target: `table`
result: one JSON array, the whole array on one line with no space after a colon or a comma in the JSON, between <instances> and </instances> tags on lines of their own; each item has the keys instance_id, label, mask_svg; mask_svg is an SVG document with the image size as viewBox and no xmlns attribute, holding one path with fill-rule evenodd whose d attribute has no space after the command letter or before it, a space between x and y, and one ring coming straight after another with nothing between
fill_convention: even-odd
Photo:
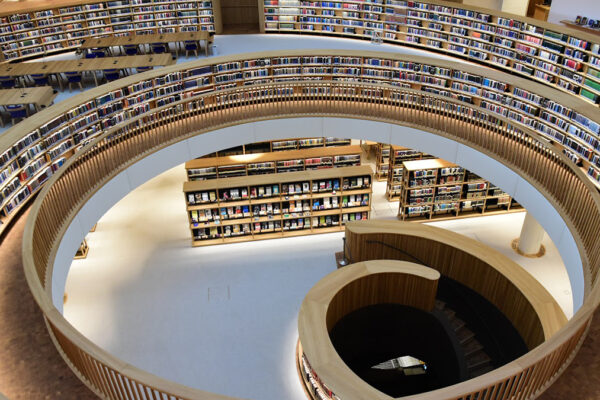
<instances>
[{"instance_id":1,"label":"table","mask_svg":"<svg viewBox=\"0 0 600 400\"><path fill-rule=\"evenodd\" d=\"M80 49L85 50L101 48L107 48L128 45L143 45L155 43L181 43L187 41L205 42L205 54L208 55L210 45L213 41L213 36L207 31L197 31L195 32L184 32L157 34L135 35L112 37L107 37L87 39L81 44Z\"/></svg>"},{"instance_id":2,"label":"table","mask_svg":"<svg viewBox=\"0 0 600 400\"><path fill-rule=\"evenodd\" d=\"M585 32L597 35L600 35L600 29L591 28L587 25L581 25L574 23L576 22L565 20L561 20L560 22L570 28L576 29Z\"/></svg>"},{"instance_id":3,"label":"table","mask_svg":"<svg viewBox=\"0 0 600 400\"><path fill-rule=\"evenodd\" d=\"M143 55L131 56L111 57L54 61L34 62L24 62L16 64L4 64L0 65L0 76L22 77L34 74L41 74L56 75L66 72L79 72L100 71L106 69L126 69L149 66L162 66L174 64L176 60L169 54L157 54L155 55ZM96 85L98 85L96 74L93 74Z\"/></svg>"},{"instance_id":4,"label":"table","mask_svg":"<svg viewBox=\"0 0 600 400\"><path fill-rule=\"evenodd\" d=\"M44 86L40 87L32 87L0 90L0 106L27 104L33 104L37 111L50 105L57 95L57 94L53 88L49 86Z\"/></svg>"}]
</instances>

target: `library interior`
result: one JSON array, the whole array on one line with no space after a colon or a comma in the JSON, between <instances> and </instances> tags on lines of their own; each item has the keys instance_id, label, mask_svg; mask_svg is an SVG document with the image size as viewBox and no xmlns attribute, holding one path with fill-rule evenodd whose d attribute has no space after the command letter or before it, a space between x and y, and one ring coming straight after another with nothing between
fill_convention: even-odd
<instances>
[{"instance_id":1,"label":"library interior","mask_svg":"<svg viewBox=\"0 0 600 400\"><path fill-rule=\"evenodd\" d=\"M219 400L394 400L547 400L600 398L600 310L600 70L600 2L591 0L0 0L0 327L0 399Z\"/></svg>"}]
</instances>

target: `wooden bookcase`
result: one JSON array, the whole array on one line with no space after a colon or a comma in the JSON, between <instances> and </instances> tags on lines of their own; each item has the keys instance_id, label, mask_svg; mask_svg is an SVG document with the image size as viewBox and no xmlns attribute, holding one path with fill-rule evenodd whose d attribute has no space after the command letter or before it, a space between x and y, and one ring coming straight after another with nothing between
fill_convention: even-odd
<instances>
[{"instance_id":1,"label":"wooden bookcase","mask_svg":"<svg viewBox=\"0 0 600 400\"><path fill-rule=\"evenodd\" d=\"M386 196L389 201L397 201L400 199L403 185L403 176L404 168L403 164L405 161L418 160L426 158L432 158L434 157L418 151L400 146L391 146L389 161L389 168L387 176Z\"/></svg>"},{"instance_id":2,"label":"wooden bookcase","mask_svg":"<svg viewBox=\"0 0 600 400\"><path fill-rule=\"evenodd\" d=\"M177 1L155 0L127 0L87 1L60 0L51 2L13 3L2 3L0 10L0 48L4 59L8 61L46 55L70 49L76 49L87 37L120 36L133 34L164 33L205 30L219 33L221 29L220 12L220 0L193 0Z\"/></svg>"},{"instance_id":3,"label":"wooden bookcase","mask_svg":"<svg viewBox=\"0 0 600 400\"><path fill-rule=\"evenodd\" d=\"M439 159L427 159L404 162L403 183L400 198L398 218L403 220L412 219L425 220L472 216L477 215L515 211L522 211L520 205L504 192L489 182L453 163Z\"/></svg>"},{"instance_id":4,"label":"wooden bookcase","mask_svg":"<svg viewBox=\"0 0 600 400\"><path fill-rule=\"evenodd\" d=\"M361 164L361 149L360 145L328 148L324 147L301 150L282 151L270 153L264 153L208 158L199 158L186 162L185 167L189 181L230 178L231 177L300 171L339 167L357 166Z\"/></svg>"},{"instance_id":5,"label":"wooden bookcase","mask_svg":"<svg viewBox=\"0 0 600 400\"><path fill-rule=\"evenodd\" d=\"M252 176L201 181L185 182L183 187L192 237L192 245L199 246L267 239L341 231L345 222L369 218L371 201L373 172L371 166L359 166Z\"/></svg>"},{"instance_id":6,"label":"wooden bookcase","mask_svg":"<svg viewBox=\"0 0 600 400\"><path fill-rule=\"evenodd\" d=\"M89 247L86 240L84 239L80 245L74 257L74 259L85 259L87 256L89 251Z\"/></svg>"},{"instance_id":7,"label":"wooden bookcase","mask_svg":"<svg viewBox=\"0 0 600 400\"><path fill-rule=\"evenodd\" d=\"M387 179L389 168L390 146L389 144L377 143L376 148L376 167L375 176L378 181L383 181Z\"/></svg>"},{"instance_id":8,"label":"wooden bookcase","mask_svg":"<svg viewBox=\"0 0 600 400\"><path fill-rule=\"evenodd\" d=\"M380 38L387 42L408 44L462 57L498 67L577 95L596 103L600 100L600 39L594 35L533 19L476 7L453 5L439 1L374 0L368 2L345 0L334 0L327 2L313 2L297 0L262 0L264 32L336 35L365 39Z\"/></svg>"},{"instance_id":9,"label":"wooden bookcase","mask_svg":"<svg viewBox=\"0 0 600 400\"><path fill-rule=\"evenodd\" d=\"M327 147L346 146L351 145L352 140L342 138L328 137L326 138L311 138L289 139L283 139L253 143L249 143L239 146L218 151L204 156L207 158L237 155L284 151L308 149L318 147Z\"/></svg>"},{"instance_id":10,"label":"wooden bookcase","mask_svg":"<svg viewBox=\"0 0 600 400\"><path fill-rule=\"evenodd\" d=\"M397 104L401 102L418 107L428 107L423 103L428 93L458 99L484 114L483 120L497 125L508 125L495 116L506 118L512 126L531 128L583 167L596 185L600 186L600 123L594 121L598 106L580 102L572 96L540 85L490 69L484 76L475 73L481 70L468 64L460 65L460 70L455 70L456 63L442 60L433 61L425 58L369 52L311 50L310 52L282 51L249 55L245 57L227 56L167 67L147 73L144 78L132 76L87 91L83 94L66 100L27 119L0 137L3 150L0 154L0 232L26 201L31 198L65 158L106 130L138 116L153 113L156 108L194 97L186 107L195 108L227 107L238 96L221 90L250 85L257 88L252 94L253 98L269 101L279 89L262 89L260 84L283 83L287 93L299 96L317 93L321 96L350 96L358 100L375 99ZM313 89L285 82L315 79L331 85ZM347 80L379 85L383 87L348 89L344 86ZM221 93L205 104L201 94L213 92ZM449 113L462 112L462 105L452 104ZM399 92L404 86L416 91L414 95Z\"/></svg>"}]
</instances>

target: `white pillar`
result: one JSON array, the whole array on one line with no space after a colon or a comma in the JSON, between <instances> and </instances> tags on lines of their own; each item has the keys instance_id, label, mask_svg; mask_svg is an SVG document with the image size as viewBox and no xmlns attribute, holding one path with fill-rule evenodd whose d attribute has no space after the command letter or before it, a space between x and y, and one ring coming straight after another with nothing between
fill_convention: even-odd
<instances>
[{"instance_id":1,"label":"white pillar","mask_svg":"<svg viewBox=\"0 0 600 400\"><path fill-rule=\"evenodd\" d=\"M540 250L545 231L542 227L528 211L525 217L520 235L518 246L518 250L525 255L536 255Z\"/></svg>"}]
</instances>

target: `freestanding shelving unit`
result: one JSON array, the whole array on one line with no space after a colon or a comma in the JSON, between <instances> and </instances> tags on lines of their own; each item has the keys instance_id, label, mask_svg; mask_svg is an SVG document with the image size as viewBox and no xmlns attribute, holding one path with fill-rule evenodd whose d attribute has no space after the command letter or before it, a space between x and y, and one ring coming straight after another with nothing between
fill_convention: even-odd
<instances>
[{"instance_id":1,"label":"freestanding shelving unit","mask_svg":"<svg viewBox=\"0 0 600 400\"><path fill-rule=\"evenodd\" d=\"M404 162L403 184L400 197L398 218L403 220L412 219L433 219L472 216L495 212L522 211L520 205L504 192L487 181L455 164L441 159L427 159Z\"/></svg>"},{"instance_id":2,"label":"freestanding shelving unit","mask_svg":"<svg viewBox=\"0 0 600 400\"><path fill-rule=\"evenodd\" d=\"M220 33L222 28L220 17L220 0L188 0L182 1L148 0L77 1L59 0L51 2L52 6L48 7L49 2L31 5L19 3L18 11L13 12L13 6L3 3L0 9L0 47L3 58L8 61L46 55L71 49L75 51L85 39L93 37L120 36L135 34L187 32L203 30Z\"/></svg>"},{"instance_id":3,"label":"freestanding shelving unit","mask_svg":"<svg viewBox=\"0 0 600 400\"><path fill-rule=\"evenodd\" d=\"M354 146L328 147L321 147L304 150L295 150L221 157L199 158L186 162L185 167L189 181L226 178L238 176L249 176L263 174L280 173L298 171L305 171L318 169L357 166L361 164L361 148L358 144Z\"/></svg>"},{"instance_id":4,"label":"freestanding shelving unit","mask_svg":"<svg viewBox=\"0 0 600 400\"><path fill-rule=\"evenodd\" d=\"M397 201L400 199L403 183L403 170L404 172L403 162L413 160L417 160L427 158L433 158L433 157L419 151L400 146L391 146L389 162L389 168L387 176L386 196L389 201Z\"/></svg>"},{"instance_id":5,"label":"freestanding shelving unit","mask_svg":"<svg viewBox=\"0 0 600 400\"><path fill-rule=\"evenodd\" d=\"M370 212L373 172L371 166L355 166L331 169L304 171L200 181L184 182L184 190L193 246L200 246L341 231L346 221L368 219Z\"/></svg>"},{"instance_id":6,"label":"freestanding shelving unit","mask_svg":"<svg viewBox=\"0 0 600 400\"><path fill-rule=\"evenodd\" d=\"M382 181L386 179L388 175L389 168L390 146L389 144L377 143L376 148L376 174L375 176L378 181Z\"/></svg>"},{"instance_id":7,"label":"freestanding shelving unit","mask_svg":"<svg viewBox=\"0 0 600 400\"><path fill-rule=\"evenodd\" d=\"M328 137L324 138L311 138L289 139L284 139L260 142L249 143L239 146L218 151L204 156L205 158L261 153L272 152L296 150L302 150L321 147L327 147L348 146L352 144L352 140L343 138Z\"/></svg>"}]
</instances>

